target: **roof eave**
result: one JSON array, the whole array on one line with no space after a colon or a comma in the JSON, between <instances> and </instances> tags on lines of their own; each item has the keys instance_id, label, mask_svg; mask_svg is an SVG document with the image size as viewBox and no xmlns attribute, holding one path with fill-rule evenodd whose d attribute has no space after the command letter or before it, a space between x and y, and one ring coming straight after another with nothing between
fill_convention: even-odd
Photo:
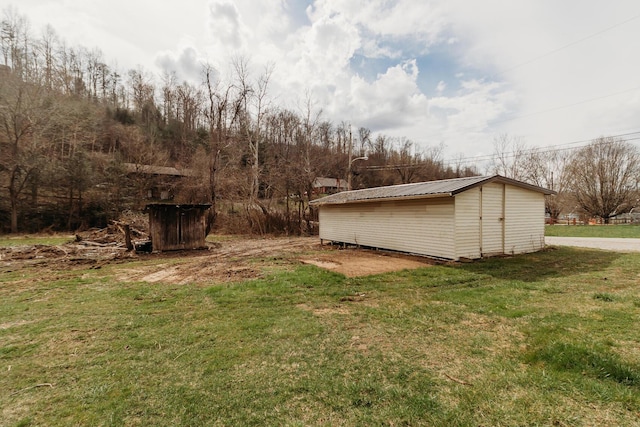
<instances>
[{"instance_id":1,"label":"roof eave","mask_svg":"<svg viewBox=\"0 0 640 427\"><path fill-rule=\"evenodd\" d=\"M320 199L311 202L311 204L316 206L329 205L342 205L360 203L374 202L396 200L405 200L434 198L451 197L474 188L480 187L488 183L494 182L512 185L516 187L548 195L558 194L555 191L531 184L502 176L497 174L491 176L481 177L473 182L449 191L440 193L432 193L404 196L397 196L391 195L384 197L379 197L363 198L343 200L340 197L328 196L329 199L337 198L337 201Z\"/></svg>"},{"instance_id":2,"label":"roof eave","mask_svg":"<svg viewBox=\"0 0 640 427\"><path fill-rule=\"evenodd\" d=\"M521 181L499 175L495 175L492 179L516 186L534 191L543 193L545 195L553 195L557 194L557 192L549 189L531 184Z\"/></svg>"},{"instance_id":3,"label":"roof eave","mask_svg":"<svg viewBox=\"0 0 640 427\"><path fill-rule=\"evenodd\" d=\"M321 202L322 199L318 199L310 202L310 204L317 206L338 205L342 205L355 204L375 202L384 201L399 201L414 200L425 199L442 198L451 197L454 195L450 192L446 193L431 194L419 195L408 196L392 197L383 197L362 199L354 200L350 200L335 202Z\"/></svg>"},{"instance_id":4,"label":"roof eave","mask_svg":"<svg viewBox=\"0 0 640 427\"><path fill-rule=\"evenodd\" d=\"M453 196L458 194L469 190L476 187L484 185L491 182L499 182L512 185L521 188L527 189L533 191L542 193L545 195L553 195L558 193L555 191L521 181L499 175L494 175L488 177L485 179L469 185L458 189L452 192Z\"/></svg>"}]
</instances>

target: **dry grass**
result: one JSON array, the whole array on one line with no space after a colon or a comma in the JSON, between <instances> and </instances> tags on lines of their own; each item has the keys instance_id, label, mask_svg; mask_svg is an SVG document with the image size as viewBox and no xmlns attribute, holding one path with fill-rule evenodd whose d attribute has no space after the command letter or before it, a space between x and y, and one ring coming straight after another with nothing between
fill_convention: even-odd
<instances>
[{"instance_id":1,"label":"dry grass","mask_svg":"<svg viewBox=\"0 0 640 427\"><path fill-rule=\"evenodd\" d=\"M171 280L171 275L205 263L206 257L176 258L169 256L123 261L94 269L89 266L26 266L0 276L0 372L0 425L460 425L639 425L640 340L635 329L640 311L640 292L637 286L640 255L560 249L530 255L353 278L298 263L299 251L244 258L236 254L228 258L257 272L258 279L232 282L206 279L183 282ZM305 247L306 256L322 259L322 249ZM170 272L158 280L150 280L152 272Z\"/></svg>"}]
</instances>

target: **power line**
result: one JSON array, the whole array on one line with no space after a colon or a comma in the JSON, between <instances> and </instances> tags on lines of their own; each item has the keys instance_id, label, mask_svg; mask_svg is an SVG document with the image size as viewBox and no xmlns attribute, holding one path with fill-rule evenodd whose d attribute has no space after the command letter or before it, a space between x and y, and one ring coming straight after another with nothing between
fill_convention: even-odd
<instances>
[{"instance_id":1,"label":"power line","mask_svg":"<svg viewBox=\"0 0 640 427\"><path fill-rule=\"evenodd\" d=\"M626 93L640 90L640 86L635 87L612 93L580 101L570 104L550 108L533 112L518 116L511 117L494 121L490 121L492 125L504 123L541 114L564 109L587 103L619 95ZM478 126L476 127L464 129L465 132L470 132L482 130L485 126Z\"/></svg>"},{"instance_id":2,"label":"power line","mask_svg":"<svg viewBox=\"0 0 640 427\"><path fill-rule=\"evenodd\" d=\"M491 78L496 77L510 71L520 67L537 61L551 55L595 37L616 28L634 20L640 18L640 13L625 20L603 29L577 40L530 59L515 65L504 70L491 76Z\"/></svg>"},{"instance_id":3,"label":"power line","mask_svg":"<svg viewBox=\"0 0 640 427\"><path fill-rule=\"evenodd\" d=\"M514 158L519 154L523 154L530 153L534 151L541 153L557 152L571 150L576 150L585 147L589 145L588 143L584 144L583 145L572 147L543 149L535 148L524 150L520 153L511 152L505 153L501 157L505 159ZM462 161L453 160L449 161L448 165L455 164L461 165L465 164L486 162L497 159L499 156L493 154L486 156L480 157L476 159L470 158L466 160ZM640 136L637 137L624 139L627 142L640 140Z\"/></svg>"},{"instance_id":4,"label":"power line","mask_svg":"<svg viewBox=\"0 0 640 427\"><path fill-rule=\"evenodd\" d=\"M588 146L592 140L586 140L584 141L579 141L584 145L560 148L549 148L556 146L535 147L523 150L520 152L507 152L500 156L493 154L484 156L472 157L464 159L452 160L448 161L447 163L443 162L449 166L454 165L462 165L472 163L482 163L497 159L499 157L506 159L513 158L520 154L525 154L533 152L543 153L557 152L571 150L577 150ZM624 139L625 142L628 142L640 140L640 135L633 137ZM619 138L615 134L612 138ZM640 134L640 132L635 132L635 134ZM567 144L562 144L561 146Z\"/></svg>"},{"instance_id":5,"label":"power line","mask_svg":"<svg viewBox=\"0 0 640 427\"><path fill-rule=\"evenodd\" d=\"M590 138L592 139L587 139L574 141L565 143L548 145L543 147L544 148L560 147L579 144L590 143L595 138ZM461 161L480 161L488 159L489 160L495 158L495 154L486 154L488 155L474 156L468 157L455 160L456 162ZM640 130L635 132L621 133L622 134L611 135L612 138L623 138L628 137L632 135L640 134ZM538 149L536 148L532 148L523 150L524 151L533 151ZM505 154L513 155L515 152L506 152Z\"/></svg>"},{"instance_id":6,"label":"power line","mask_svg":"<svg viewBox=\"0 0 640 427\"><path fill-rule=\"evenodd\" d=\"M438 161L430 161L414 163L389 165L375 165L362 167L362 169L373 171L416 168L435 163L440 163L444 166L451 167L453 164L458 166L473 163L482 163L497 159L499 156L495 154L476 156L463 158ZM593 141L593 139L587 139L540 147L534 147L517 151L504 152L500 157L507 159L515 157L516 155L534 152L543 153L556 152L583 148ZM610 137L615 139L622 138L627 142L640 140L640 131L636 131L612 135Z\"/></svg>"},{"instance_id":7,"label":"power line","mask_svg":"<svg viewBox=\"0 0 640 427\"><path fill-rule=\"evenodd\" d=\"M617 92L584 100L580 101L574 103L538 111L522 115L504 119L502 120L494 121L493 124L497 124L511 121L536 115L568 108L579 105L607 98L634 91L640 90L640 86L627 89Z\"/></svg>"},{"instance_id":8,"label":"power line","mask_svg":"<svg viewBox=\"0 0 640 427\"><path fill-rule=\"evenodd\" d=\"M640 18L640 14L637 14L632 17L607 27L555 49L527 60L494 74L489 76L489 80L493 80L497 77L502 75L509 71L537 61L551 55L595 37L635 20ZM603 99L634 91L640 90L640 86L580 101L574 103L561 106L553 107L547 109L495 121L491 124L499 124L511 121L529 117L549 112L565 109ZM485 126L465 129L466 132L471 132L475 130L481 130Z\"/></svg>"}]
</instances>

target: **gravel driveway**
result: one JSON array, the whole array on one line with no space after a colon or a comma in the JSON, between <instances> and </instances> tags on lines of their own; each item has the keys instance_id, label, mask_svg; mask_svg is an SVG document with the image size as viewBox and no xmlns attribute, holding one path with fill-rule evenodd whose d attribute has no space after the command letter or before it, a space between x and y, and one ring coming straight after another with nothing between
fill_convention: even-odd
<instances>
[{"instance_id":1,"label":"gravel driveway","mask_svg":"<svg viewBox=\"0 0 640 427\"><path fill-rule=\"evenodd\" d=\"M640 252L640 239L634 238L608 238L574 237L552 237L548 236L544 238L546 245L582 247L600 249L621 252Z\"/></svg>"}]
</instances>

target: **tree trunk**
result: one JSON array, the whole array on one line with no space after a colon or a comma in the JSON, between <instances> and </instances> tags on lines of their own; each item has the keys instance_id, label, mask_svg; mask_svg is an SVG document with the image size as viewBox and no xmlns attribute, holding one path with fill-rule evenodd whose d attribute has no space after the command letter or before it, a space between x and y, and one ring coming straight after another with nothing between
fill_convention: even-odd
<instances>
[{"instance_id":1,"label":"tree trunk","mask_svg":"<svg viewBox=\"0 0 640 427\"><path fill-rule=\"evenodd\" d=\"M11 201L11 233L17 233L18 231L18 214L17 197L15 197L12 193L10 197Z\"/></svg>"},{"instance_id":2,"label":"tree trunk","mask_svg":"<svg viewBox=\"0 0 640 427\"><path fill-rule=\"evenodd\" d=\"M84 218L83 209L83 193L82 189L79 189L78 196L78 225L75 227L79 227L83 230L86 226L88 229L88 225L87 222Z\"/></svg>"},{"instance_id":3,"label":"tree trunk","mask_svg":"<svg viewBox=\"0 0 640 427\"><path fill-rule=\"evenodd\" d=\"M22 181L20 179L21 168L18 166L14 166L11 175L9 185L9 192L11 208L11 233L18 233L18 208L19 196L23 189L25 184L30 177L31 171L27 173Z\"/></svg>"},{"instance_id":4,"label":"tree trunk","mask_svg":"<svg viewBox=\"0 0 640 427\"><path fill-rule=\"evenodd\" d=\"M124 225L125 236L125 240L127 251L132 251L134 248L131 239L131 231L129 223Z\"/></svg>"},{"instance_id":5,"label":"tree trunk","mask_svg":"<svg viewBox=\"0 0 640 427\"><path fill-rule=\"evenodd\" d=\"M73 213L73 189L72 186L69 190L69 212L67 228L69 230L71 230L72 221Z\"/></svg>"},{"instance_id":6,"label":"tree trunk","mask_svg":"<svg viewBox=\"0 0 640 427\"><path fill-rule=\"evenodd\" d=\"M206 235L208 235L212 229L214 225L216 218L216 197L217 173L218 163L219 159L220 151L214 148L211 155L209 174L209 197L211 205L207 218Z\"/></svg>"}]
</instances>

